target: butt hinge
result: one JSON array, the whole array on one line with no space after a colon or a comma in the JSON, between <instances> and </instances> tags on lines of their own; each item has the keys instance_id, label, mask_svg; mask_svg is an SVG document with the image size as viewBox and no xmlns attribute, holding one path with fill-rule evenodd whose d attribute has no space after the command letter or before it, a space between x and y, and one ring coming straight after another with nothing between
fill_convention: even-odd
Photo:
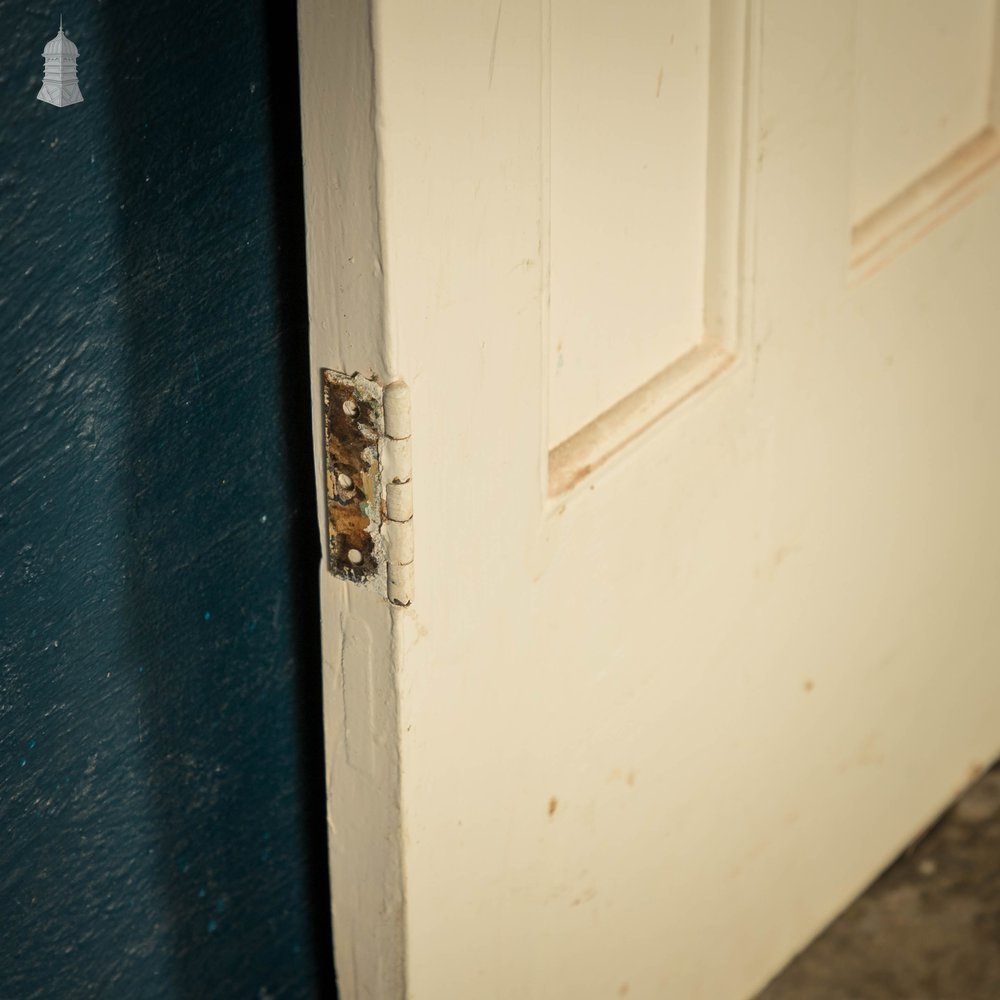
<instances>
[{"instance_id":1,"label":"butt hinge","mask_svg":"<svg viewBox=\"0 0 1000 1000\"><path fill-rule=\"evenodd\" d=\"M413 504L409 388L402 379L384 385L375 379L322 369L322 382L328 550L328 570L339 578L383 592L394 605L408 606L413 600Z\"/></svg>"}]
</instances>

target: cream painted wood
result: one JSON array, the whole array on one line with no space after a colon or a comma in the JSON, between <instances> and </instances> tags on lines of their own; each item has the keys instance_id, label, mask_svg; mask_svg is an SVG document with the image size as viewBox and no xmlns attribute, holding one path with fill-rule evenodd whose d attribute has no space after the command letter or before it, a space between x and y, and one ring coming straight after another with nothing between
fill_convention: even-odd
<instances>
[{"instance_id":1,"label":"cream painted wood","mask_svg":"<svg viewBox=\"0 0 1000 1000\"><path fill-rule=\"evenodd\" d=\"M709 207L737 268L729 365L624 438L602 461L550 498L548 410L551 355L545 145L558 134L545 114L545 65L554 27L538 0L378 0L369 45L364 13L344 0L300 0L313 363L358 367L411 384L416 527L415 604L397 612L323 576L335 948L344 997L737 1000L749 997L1000 751L1000 621L993 610L1000 578L1000 485L994 439L998 424L1000 188L968 186L945 215L862 275L856 259L857 4L806 0L717 3L737 27L742 129L723 160L742 166L736 197Z\"/></svg>"}]
</instances>

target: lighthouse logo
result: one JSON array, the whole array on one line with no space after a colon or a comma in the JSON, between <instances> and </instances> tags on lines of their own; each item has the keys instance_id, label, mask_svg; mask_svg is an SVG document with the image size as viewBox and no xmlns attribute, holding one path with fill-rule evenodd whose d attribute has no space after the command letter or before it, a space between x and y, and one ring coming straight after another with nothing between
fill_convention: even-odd
<instances>
[{"instance_id":1,"label":"lighthouse logo","mask_svg":"<svg viewBox=\"0 0 1000 1000\"><path fill-rule=\"evenodd\" d=\"M42 86L38 94L37 99L59 107L79 103L83 101L77 78L77 68L78 50L76 45L65 35L61 17L58 34L46 44L43 51L44 61L44 74Z\"/></svg>"}]
</instances>

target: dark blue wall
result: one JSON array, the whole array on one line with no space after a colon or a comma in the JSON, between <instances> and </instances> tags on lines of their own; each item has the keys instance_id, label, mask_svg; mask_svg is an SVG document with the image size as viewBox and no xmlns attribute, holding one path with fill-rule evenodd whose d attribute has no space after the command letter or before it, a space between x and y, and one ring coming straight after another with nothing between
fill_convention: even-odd
<instances>
[{"instance_id":1,"label":"dark blue wall","mask_svg":"<svg viewBox=\"0 0 1000 1000\"><path fill-rule=\"evenodd\" d=\"M325 859L316 577L320 554L313 503L294 3L257 0L74 0L0 1L0 998L295 998L333 995ZM61 12L78 49L83 104L59 109L38 101L44 43L55 34Z\"/></svg>"}]
</instances>

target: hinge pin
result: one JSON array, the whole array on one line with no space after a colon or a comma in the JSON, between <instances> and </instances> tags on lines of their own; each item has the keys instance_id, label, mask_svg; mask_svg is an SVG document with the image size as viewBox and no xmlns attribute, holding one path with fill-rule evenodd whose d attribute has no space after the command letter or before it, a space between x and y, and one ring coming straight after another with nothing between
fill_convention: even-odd
<instances>
[{"instance_id":1,"label":"hinge pin","mask_svg":"<svg viewBox=\"0 0 1000 1000\"><path fill-rule=\"evenodd\" d=\"M413 515L411 453L410 440L411 434L409 388L403 380L397 380L385 386L383 393L384 435L382 443L381 456L386 505L386 519L382 527L387 545L387 592L389 600L398 605L410 605L413 595Z\"/></svg>"}]
</instances>

